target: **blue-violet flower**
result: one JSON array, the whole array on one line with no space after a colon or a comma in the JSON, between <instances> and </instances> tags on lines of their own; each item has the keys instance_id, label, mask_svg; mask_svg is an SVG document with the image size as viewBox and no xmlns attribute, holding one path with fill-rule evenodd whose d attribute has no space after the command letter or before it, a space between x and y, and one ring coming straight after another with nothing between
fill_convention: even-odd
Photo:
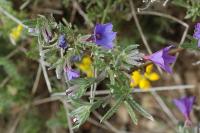
<instances>
[{"instance_id":1,"label":"blue-violet flower","mask_svg":"<svg viewBox=\"0 0 200 133\"><path fill-rule=\"evenodd\" d=\"M195 25L195 29L194 32L193 37L198 40L198 46L200 49L200 23L198 23Z\"/></svg>"},{"instance_id":2,"label":"blue-violet flower","mask_svg":"<svg viewBox=\"0 0 200 133\"><path fill-rule=\"evenodd\" d=\"M97 44L97 45L102 47L106 49L112 49L114 45L113 42L113 41L116 37L116 32L114 32L112 31L113 27L114 26L110 23L105 23L107 24L96 24L96 26L94 28L93 35L87 40L93 40L91 41Z\"/></svg>"},{"instance_id":3,"label":"blue-violet flower","mask_svg":"<svg viewBox=\"0 0 200 133\"><path fill-rule=\"evenodd\" d=\"M173 100L175 105L176 105L177 109L178 108L185 118L186 122L185 120L185 124L189 124L191 123L190 116L190 112L192 111L192 107L195 100L195 97L193 96L189 97L183 97L179 99L175 99Z\"/></svg>"},{"instance_id":4,"label":"blue-violet flower","mask_svg":"<svg viewBox=\"0 0 200 133\"><path fill-rule=\"evenodd\" d=\"M66 49L68 46L67 41L65 37L65 35L60 35L60 37L58 39L58 47L61 48Z\"/></svg>"},{"instance_id":5,"label":"blue-violet flower","mask_svg":"<svg viewBox=\"0 0 200 133\"><path fill-rule=\"evenodd\" d=\"M65 68L65 71L67 75L68 79L68 80L72 80L77 78L80 77L80 73L77 71L73 69L69 68Z\"/></svg>"},{"instance_id":6,"label":"blue-violet flower","mask_svg":"<svg viewBox=\"0 0 200 133\"><path fill-rule=\"evenodd\" d=\"M169 46L156 52L148 56L145 56L144 59L152 61L155 65L156 64L166 71L166 72L171 73L172 73L172 69L170 68L169 64L175 62L176 58L177 57L169 55L169 50L174 46Z\"/></svg>"}]
</instances>

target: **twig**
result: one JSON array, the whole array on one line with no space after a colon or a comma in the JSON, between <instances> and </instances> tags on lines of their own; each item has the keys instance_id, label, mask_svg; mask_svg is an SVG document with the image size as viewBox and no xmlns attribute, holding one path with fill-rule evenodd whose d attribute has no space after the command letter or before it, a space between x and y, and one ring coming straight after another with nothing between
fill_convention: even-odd
<instances>
[{"instance_id":1,"label":"twig","mask_svg":"<svg viewBox=\"0 0 200 133\"><path fill-rule=\"evenodd\" d=\"M159 12L151 11L141 11L143 12L139 12L136 14L143 15L151 15L158 16L170 19L175 21L176 22L177 22L186 27L188 27L188 25L184 22L178 19L177 18L170 15Z\"/></svg>"},{"instance_id":2,"label":"twig","mask_svg":"<svg viewBox=\"0 0 200 133\"><path fill-rule=\"evenodd\" d=\"M32 7L31 9L36 11L36 13L41 14L41 13L52 14L62 15L63 13L63 11L57 10L56 9L44 8L40 9L36 8L36 9Z\"/></svg>"},{"instance_id":3,"label":"twig","mask_svg":"<svg viewBox=\"0 0 200 133\"><path fill-rule=\"evenodd\" d=\"M173 122L175 124L179 123L178 122L178 121L175 117L170 110L166 105L165 103L162 99L156 92L152 92L152 94L156 100L160 105L163 110Z\"/></svg>"},{"instance_id":4,"label":"twig","mask_svg":"<svg viewBox=\"0 0 200 133\"><path fill-rule=\"evenodd\" d=\"M139 89L133 90L133 93L142 92L148 92L163 91L170 91L174 90L187 89L192 89L196 87L193 85L174 85L176 86L171 86L157 87L150 88L149 90L143 90Z\"/></svg>"},{"instance_id":5,"label":"twig","mask_svg":"<svg viewBox=\"0 0 200 133\"><path fill-rule=\"evenodd\" d=\"M133 93L145 93L149 92L164 91L168 91L177 90L188 89L192 89L196 87L193 85L174 85L176 86L171 86L157 87L150 88L147 90L142 90L138 88L136 89L135 87L132 92ZM98 95L104 95L112 93L108 90L99 90L101 91L96 91L95 94ZM86 92L86 95L89 95L89 92Z\"/></svg>"},{"instance_id":6,"label":"twig","mask_svg":"<svg viewBox=\"0 0 200 133\"><path fill-rule=\"evenodd\" d=\"M192 89L196 87L193 85L176 85L174 86L170 86L158 87L154 87L150 88L147 90L142 90L138 88L134 88L132 92L133 93L146 93L150 92L165 91L170 91L177 90L188 89ZM106 95L112 93L108 90L98 90L100 91L96 91L95 94L96 95ZM58 96L56 97L62 96L66 96L66 93L64 92L58 92L60 93L55 93L51 95L54 96ZM86 92L85 96L89 96L90 94L90 92Z\"/></svg>"},{"instance_id":7,"label":"twig","mask_svg":"<svg viewBox=\"0 0 200 133\"><path fill-rule=\"evenodd\" d=\"M112 131L115 133L123 133L121 132L110 124L108 121L104 121L103 123ZM93 113L100 121L102 117L98 112L94 111Z\"/></svg>"},{"instance_id":8,"label":"twig","mask_svg":"<svg viewBox=\"0 0 200 133\"><path fill-rule=\"evenodd\" d=\"M186 38L189 27L188 24L170 15L158 12L150 11L146 12L148 11L142 11L144 12L140 12L137 14L144 15L151 15L158 16L170 19L180 24L185 27L185 30L179 44L179 46L182 45L185 40L185 38Z\"/></svg>"},{"instance_id":9,"label":"twig","mask_svg":"<svg viewBox=\"0 0 200 133\"><path fill-rule=\"evenodd\" d=\"M138 30L144 44L149 54L153 53L152 52L149 46L144 34L139 22L136 14L133 2L130 0L129 1L129 3L131 8L131 12L133 17Z\"/></svg>"},{"instance_id":10,"label":"twig","mask_svg":"<svg viewBox=\"0 0 200 133\"><path fill-rule=\"evenodd\" d=\"M40 44L38 44L40 56L40 60L39 61L41 65L43 73L45 80L49 93L53 92L52 91L51 83L50 82L46 69L44 62L44 58L42 54L41 55L42 51L42 45L41 47L42 43L41 45L39 39L38 42Z\"/></svg>"},{"instance_id":11,"label":"twig","mask_svg":"<svg viewBox=\"0 0 200 133\"><path fill-rule=\"evenodd\" d=\"M45 67L43 59L40 59L40 63L42 68L43 73L46 83L49 93L53 92L52 91L51 83L50 83L48 75L46 69L46 67Z\"/></svg>"},{"instance_id":12,"label":"twig","mask_svg":"<svg viewBox=\"0 0 200 133\"><path fill-rule=\"evenodd\" d=\"M34 95L37 89L39 81L41 75L42 69L41 64L39 64L38 69L34 83L32 90L32 95Z\"/></svg>"},{"instance_id":13,"label":"twig","mask_svg":"<svg viewBox=\"0 0 200 133\"><path fill-rule=\"evenodd\" d=\"M7 17L11 19L15 22L21 25L25 28L28 28L28 26L24 25L21 21L9 13L4 9L1 7L0 8L0 12L7 16Z\"/></svg>"},{"instance_id":14,"label":"twig","mask_svg":"<svg viewBox=\"0 0 200 133\"><path fill-rule=\"evenodd\" d=\"M101 124L98 124L100 123L95 120L91 118L87 118L89 119L87 121L95 125L96 126L106 130L109 130L107 127Z\"/></svg>"},{"instance_id":15,"label":"twig","mask_svg":"<svg viewBox=\"0 0 200 133\"><path fill-rule=\"evenodd\" d=\"M81 8L79 4L78 4L76 0L72 0L73 4L73 6L79 13L84 19L86 23L89 27L93 27L94 25L85 13Z\"/></svg>"},{"instance_id":16,"label":"twig","mask_svg":"<svg viewBox=\"0 0 200 133\"><path fill-rule=\"evenodd\" d=\"M32 0L28 0L26 1L20 6L20 10L23 10L27 5L28 7L28 5L31 1Z\"/></svg>"},{"instance_id":17,"label":"twig","mask_svg":"<svg viewBox=\"0 0 200 133\"><path fill-rule=\"evenodd\" d=\"M166 6L169 1L170 0L165 0L163 4L163 6Z\"/></svg>"},{"instance_id":18,"label":"twig","mask_svg":"<svg viewBox=\"0 0 200 133\"><path fill-rule=\"evenodd\" d=\"M152 2L150 1L152 0L149 0L149 1L146 6L142 8L138 8L137 10L138 12L143 11L149 8L150 7Z\"/></svg>"},{"instance_id":19,"label":"twig","mask_svg":"<svg viewBox=\"0 0 200 133\"><path fill-rule=\"evenodd\" d=\"M45 13L53 14L62 15L63 13L63 11L59 10L57 10L49 8L46 8L41 10Z\"/></svg>"},{"instance_id":20,"label":"twig","mask_svg":"<svg viewBox=\"0 0 200 133\"><path fill-rule=\"evenodd\" d=\"M91 84L90 89L90 96L89 99L91 104L93 101L93 90L94 86L93 88L94 84Z\"/></svg>"},{"instance_id":21,"label":"twig","mask_svg":"<svg viewBox=\"0 0 200 133\"><path fill-rule=\"evenodd\" d=\"M37 105L38 105L50 102L56 101L60 99L62 97L47 97L49 98L38 99L40 100L35 100L31 103L36 106Z\"/></svg>"},{"instance_id":22,"label":"twig","mask_svg":"<svg viewBox=\"0 0 200 133\"><path fill-rule=\"evenodd\" d=\"M10 77L8 75L0 84L0 88L4 87L4 86L10 79Z\"/></svg>"},{"instance_id":23,"label":"twig","mask_svg":"<svg viewBox=\"0 0 200 133\"><path fill-rule=\"evenodd\" d=\"M62 102L64 106L66 112L66 116L68 121L68 125L69 131L70 133L74 133L73 129L72 128L72 122L70 118L68 105L67 104L65 100L63 99L61 99Z\"/></svg>"},{"instance_id":24,"label":"twig","mask_svg":"<svg viewBox=\"0 0 200 133\"><path fill-rule=\"evenodd\" d=\"M188 32L189 26L187 25L185 26L186 28L184 32L178 47L180 47L184 42L186 38ZM176 60L172 65L173 68L175 64L179 55L179 53L177 53L176 56Z\"/></svg>"},{"instance_id":25,"label":"twig","mask_svg":"<svg viewBox=\"0 0 200 133\"><path fill-rule=\"evenodd\" d=\"M17 126L22 118L23 118L25 112L24 111L20 112L20 113L14 121L11 128L10 127L7 133L15 133L16 131Z\"/></svg>"},{"instance_id":26,"label":"twig","mask_svg":"<svg viewBox=\"0 0 200 133\"><path fill-rule=\"evenodd\" d=\"M200 64L200 61L195 61L197 62L193 62L192 65L195 66Z\"/></svg>"}]
</instances>

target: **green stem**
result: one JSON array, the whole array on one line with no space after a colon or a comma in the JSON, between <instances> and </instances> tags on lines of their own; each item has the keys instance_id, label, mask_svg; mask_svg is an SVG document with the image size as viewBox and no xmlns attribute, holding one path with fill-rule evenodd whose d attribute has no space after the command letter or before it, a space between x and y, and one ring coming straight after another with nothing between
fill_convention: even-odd
<instances>
[{"instance_id":1,"label":"green stem","mask_svg":"<svg viewBox=\"0 0 200 133\"><path fill-rule=\"evenodd\" d=\"M28 28L28 26L24 25L22 21L21 21L17 18L12 15L4 9L1 7L0 8L0 12L15 22L21 25L25 28Z\"/></svg>"},{"instance_id":2,"label":"green stem","mask_svg":"<svg viewBox=\"0 0 200 133\"><path fill-rule=\"evenodd\" d=\"M109 6L110 6L111 0L108 0L108 2L105 10L104 11L103 16L101 22L103 24L105 20L108 10Z\"/></svg>"}]
</instances>

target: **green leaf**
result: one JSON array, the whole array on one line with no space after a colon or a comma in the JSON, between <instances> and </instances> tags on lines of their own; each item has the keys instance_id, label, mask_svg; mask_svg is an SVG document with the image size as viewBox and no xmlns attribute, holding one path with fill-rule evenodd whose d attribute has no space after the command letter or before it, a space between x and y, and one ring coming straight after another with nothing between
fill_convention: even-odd
<instances>
[{"instance_id":1,"label":"green leaf","mask_svg":"<svg viewBox=\"0 0 200 133\"><path fill-rule=\"evenodd\" d=\"M133 50L138 49L136 48L140 45L138 44L132 44L128 46L124 49L124 52L129 53Z\"/></svg>"},{"instance_id":2,"label":"green leaf","mask_svg":"<svg viewBox=\"0 0 200 133\"><path fill-rule=\"evenodd\" d=\"M77 99L71 98L71 101L70 101L73 107L76 108L77 108L83 105L88 105L88 106L92 104L81 99Z\"/></svg>"},{"instance_id":3,"label":"green leaf","mask_svg":"<svg viewBox=\"0 0 200 133\"><path fill-rule=\"evenodd\" d=\"M136 110L142 115L147 118L153 121L154 120L151 114L150 114L144 109L135 101L131 98L129 97L128 96L127 101L132 108Z\"/></svg>"},{"instance_id":4,"label":"green leaf","mask_svg":"<svg viewBox=\"0 0 200 133\"><path fill-rule=\"evenodd\" d=\"M181 47L187 49L198 50L199 49L198 46L198 40L197 40L193 38L189 38L191 41L190 42L188 41L182 44Z\"/></svg>"},{"instance_id":5,"label":"green leaf","mask_svg":"<svg viewBox=\"0 0 200 133\"><path fill-rule=\"evenodd\" d=\"M174 0L176 1L172 1L172 4L186 8L188 8L189 7L187 3L185 1L181 0Z\"/></svg>"},{"instance_id":6,"label":"green leaf","mask_svg":"<svg viewBox=\"0 0 200 133\"><path fill-rule=\"evenodd\" d=\"M95 102L94 102L91 108L92 112L93 111L100 107L104 101L103 100L99 100Z\"/></svg>"},{"instance_id":7,"label":"green leaf","mask_svg":"<svg viewBox=\"0 0 200 133\"><path fill-rule=\"evenodd\" d=\"M72 97L76 99L77 98L79 98L84 95L88 87L89 86L96 81L95 80L94 78L79 78L71 81L69 82L73 85L78 85L79 87L76 91Z\"/></svg>"},{"instance_id":8,"label":"green leaf","mask_svg":"<svg viewBox=\"0 0 200 133\"><path fill-rule=\"evenodd\" d=\"M30 20L26 19L28 20L23 20L23 24L29 26L27 27L35 28L37 24L38 20L39 19L34 19Z\"/></svg>"},{"instance_id":9,"label":"green leaf","mask_svg":"<svg viewBox=\"0 0 200 133\"><path fill-rule=\"evenodd\" d=\"M21 78L18 73L16 68L15 64L14 64L9 60L3 57L0 57L0 66L3 66L4 69L9 76L10 77L12 77L12 79L18 80L22 79Z\"/></svg>"},{"instance_id":10,"label":"green leaf","mask_svg":"<svg viewBox=\"0 0 200 133\"><path fill-rule=\"evenodd\" d=\"M91 110L92 105L84 105L82 106L81 106L76 109L70 113L70 115L72 118L76 118L78 120L75 122L75 126L72 128L78 128L89 118Z\"/></svg>"},{"instance_id":11,"label":"green leaf","mask_svg":"<svg viewBox=\"0 0 200 133\"><path fill-rule=\"evenodd\" d=\"M138 123L138 121L135 114L133 110L127 101L124 102L124 103L129 114L133 122L133 123L137 125Z\"/></svg>"},{"instance_id":12,"label":"green leaf","mask_svg":"<svg viewBox=\"0 0 200 133\"><path fill-rule=\"evenodd\" d=\"M103 122L108 119L116 112L123 101L124 99L124 97L120 97L116 102L114 106L109 110L107 112L102 118L100 121L100 123Z\"/></svg>"}]
</instances>

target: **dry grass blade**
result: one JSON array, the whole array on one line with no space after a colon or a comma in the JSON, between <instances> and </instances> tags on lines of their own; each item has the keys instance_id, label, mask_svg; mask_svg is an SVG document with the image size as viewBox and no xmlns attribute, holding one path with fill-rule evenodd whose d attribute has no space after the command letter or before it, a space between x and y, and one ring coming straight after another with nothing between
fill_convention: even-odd
<instances>
[{"instance_id":1,"label":"dry grass blade","mask_svg":"<svg viewBox=\"0 0 200 133\"><path fill-rule=\"evenodd\" d=\"M39 82L42 70L41 65L40 66L39 64L38 69L34 83L32 90L32 95L34 95L37 89Z\"/></svg>"}]
</instances>

